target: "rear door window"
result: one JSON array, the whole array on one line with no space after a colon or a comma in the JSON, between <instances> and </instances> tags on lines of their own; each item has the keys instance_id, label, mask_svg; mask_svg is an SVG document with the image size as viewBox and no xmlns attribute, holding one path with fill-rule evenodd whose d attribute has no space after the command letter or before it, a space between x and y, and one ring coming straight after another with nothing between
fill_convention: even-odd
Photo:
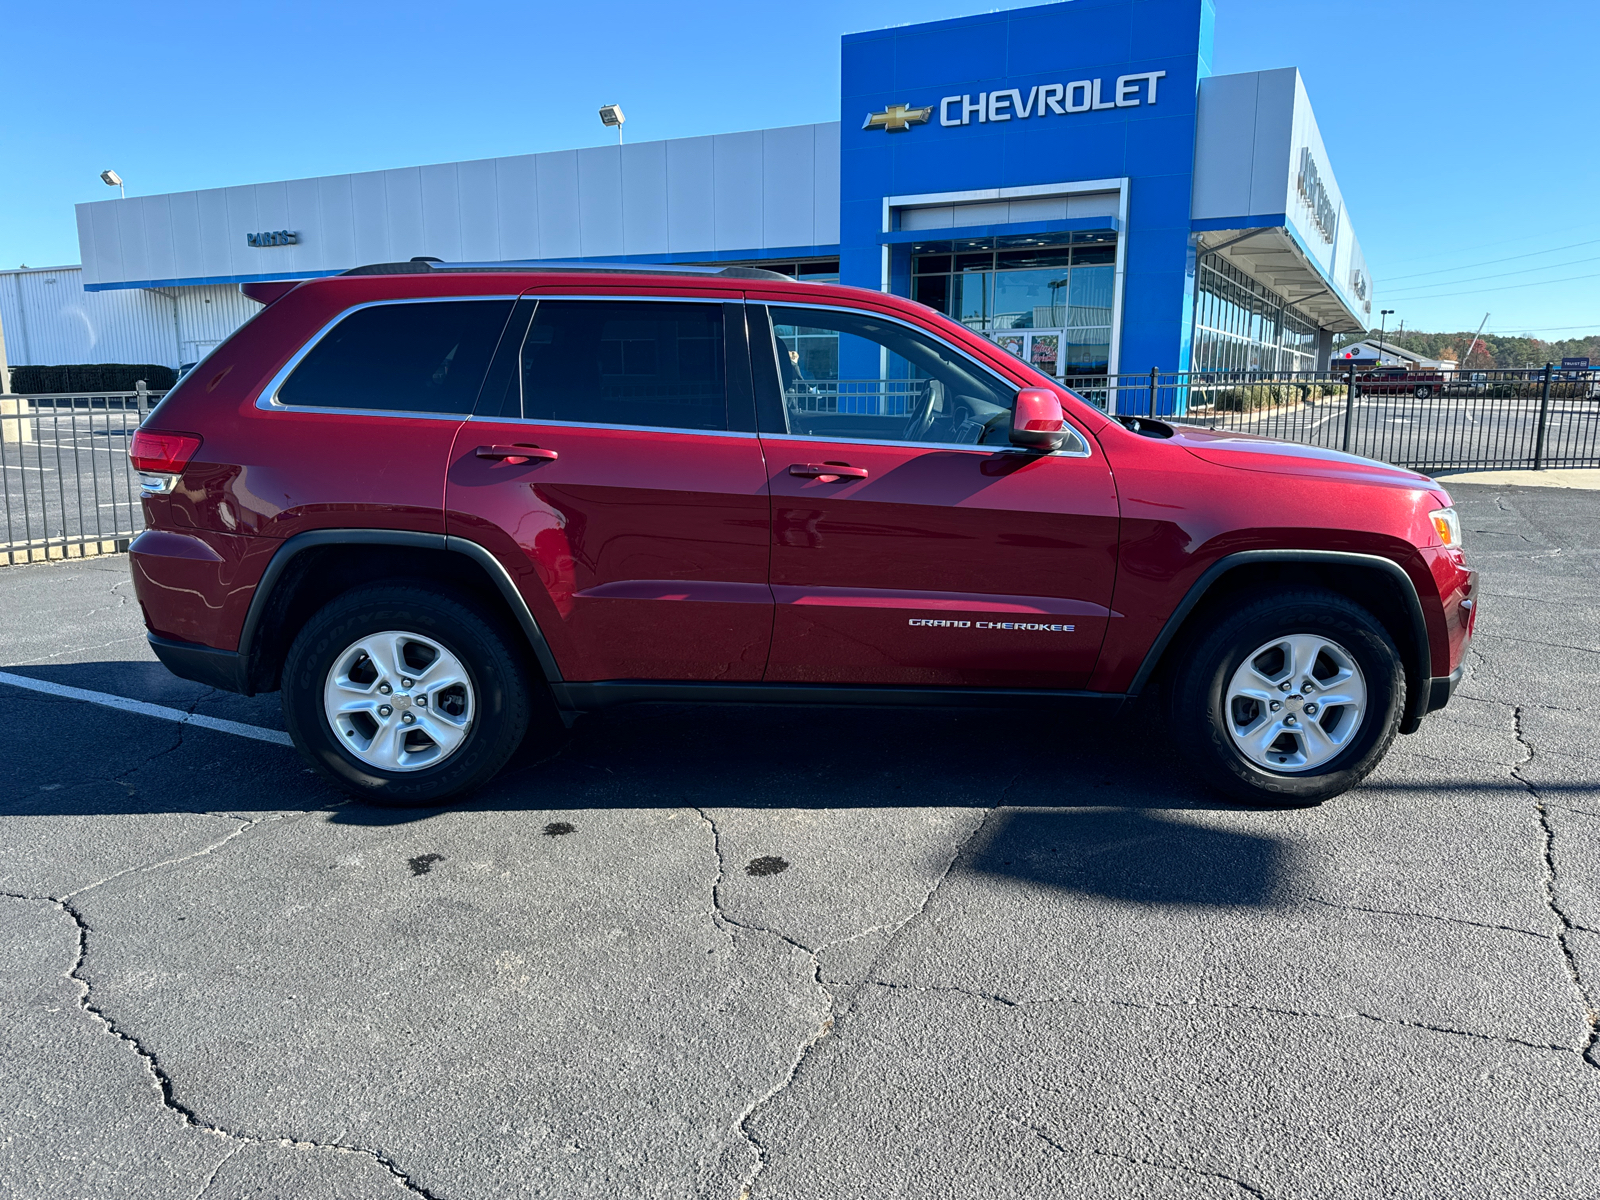
<instances>
[{"instance_id":1,"label":"rear door window","mask_svg":"<svg viewBox=\"0 0 1600 1200\"><path fill-rule=\"evenodd\" d=\"M512 300L445 300L378 304L352 311L311 348L275 393L278 403L292 407L467 415L471 412L491 357L511 312Z\"/></svg>"},{"instance_id":2,"label":"rear door window","mask_svg":"<svg viewBox=\"0 0 1600 1200\"><path fill-rule=\"evenodd\" d=\"M718 303L588 300L541 300L524 340L520 360L522 416L526 420L725 432L729 428L723 304Z\"/></svg>"}]
</instances>

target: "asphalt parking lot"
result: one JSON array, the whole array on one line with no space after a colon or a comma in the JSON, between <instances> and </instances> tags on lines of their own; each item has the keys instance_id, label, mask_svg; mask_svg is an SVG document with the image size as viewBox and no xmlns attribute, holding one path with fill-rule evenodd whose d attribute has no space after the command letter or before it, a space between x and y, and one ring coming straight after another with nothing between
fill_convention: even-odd
<instances>
[{"instance_id":1,"label":"asphalt parking lot","mask_svg":"<svg viewBox=\"0 0 1600 1200\"><path fill-rule=\"evenodd\" d=\"M19 1197L686 1197L1571 1197L1599 1195L1600 843L1600 492L1452 485L1484 583L1478 634L1463 694L1398 746L1364 788L1314 810L1241 811L1193 785L1147 713L1105 729L1016 713L634 708L583 719L552 758L527 754L472 804L396 814L341 801L281 745L0 683L9 750L0 790L0 1043L0 1194ZM231 698L169 677L146 649L123 558L0 569L1 671L278 731L277 697Z\"/></svg>"}]
</instances>

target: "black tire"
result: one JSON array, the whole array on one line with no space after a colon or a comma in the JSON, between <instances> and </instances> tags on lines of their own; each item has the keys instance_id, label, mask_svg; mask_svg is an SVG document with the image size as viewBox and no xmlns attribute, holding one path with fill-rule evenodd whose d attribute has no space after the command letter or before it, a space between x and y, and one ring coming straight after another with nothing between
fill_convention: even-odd
<instances>
[{"instance_id":1,"label":"black tire","mask_svg":"<svg viewBox=\"0 0 1600 1200\"><path fill-rule=\"evenodd\" d=\"M1206 783L1236 799L1259 805L1314 805L1353 788L1381 761L1395 737L1405 708L1406 684L1401 658L1389 633L1370 612L1337 593L1311 589L1283 589L1258 598L1202 630L1181 652L1168 689L1170 725L1180 752ZM1297 634L1317 634L1335 643L1359 665L1367 690L1367 705L1363 723L1339 753L1319 766L1298 772L1268 770L1244 755L1228 730L1224 691L1245 658L1274 638Z\"/></svg>"},{"instance_id":2,"label":"black tire","mask_svg":"<svg viewBox=\"0 0 1600 1200\"><path fill-rule=\"evenodd\" d=\"M282 705L290 736L307 761L345 790L371 803L395 807L425 806L460 797L487 782L517 750L529 723L530 701L526 663L498 623L474 605L424 585L396 581L364 586L341 595L316 613L299 632L288 653L282 675ZM389 630L414 633L437 642L460 660L470 678L475 709L465 739L441 762L413 770L384 771L360 760L341 743L324 711L323 688L337 656L363 636Z\"/></svg>"},{"instance_id":3,"label":"black tire","mask_svg":"<svg viewBox=\"0 0 1600 1200\"><path fill-rule=\"evenodd\" d=\"M1431 387L1424 385L1418 385L1414 390L1415 399L1427 399L1431 397L1432 393Z\"/></svg>"}]
</instances>

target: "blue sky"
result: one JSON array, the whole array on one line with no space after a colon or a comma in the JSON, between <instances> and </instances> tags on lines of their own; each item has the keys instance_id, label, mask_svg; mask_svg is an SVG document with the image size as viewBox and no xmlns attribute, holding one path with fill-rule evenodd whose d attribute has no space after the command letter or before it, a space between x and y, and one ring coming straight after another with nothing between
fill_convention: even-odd
<instances>
[{"instance_id":1,"label":"blue sky","mask_svg":"<svg viewBox=\"0 0 1600 1200\"><path fill-rule=\"evenodd\" d=\"M621 102L633 141L837 119L839 34L903 19L931 20L999 7L994 0L923 0L914 10L822 0L783 5L703 0L693 5L611 0L611 4L354 2L46 4L7 0L0 13L9 53L0 132L0 264L56 265L79 261L72 204L110 196L97 173L114 166L133 195L598 144L610 137L594 115L600 102ZM1600 171L1593 134L1600 111L1600 76L1584 65L1600 38L1600 5L1593 0L1550 0L1512 5L1482 0L1292 3L1287 0L1217 0L1217 72L1299 66L1384 306L1409 328L1474 328L1488 311L1491 330L1559 337L1600 330Z\"/></svg>"}]
</instances>

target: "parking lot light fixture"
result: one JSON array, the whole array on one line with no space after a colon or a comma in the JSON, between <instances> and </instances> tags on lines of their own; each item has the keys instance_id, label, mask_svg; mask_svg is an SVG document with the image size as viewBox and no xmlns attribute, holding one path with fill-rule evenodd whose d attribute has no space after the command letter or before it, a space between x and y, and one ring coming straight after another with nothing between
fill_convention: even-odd
<instances>
[{"instance_id":1,"label":"parking lot light fixture","mask_svg":"<svg viewBox=\"0 0 1600 1200\"><path fill-rule=\"evenodd\" d=\"M100 177L107 186L114 186L118 187L122 198L125 198L125 188L122 179L115 170L108 168L100 173Z\"/></svg>"},{"instance_id":2,"label":"parking lot light fixture","mask_svg":"<svg viewBox=\"0 0 1600 1200\"><path fill-rule=\"evenodd\" d=\"M1382 357L1386 333L1386 319L1388 315L1392 315L1395 310L1383 309L1379 311L1381 315L1380 334L1377 359L1379 367L1383 365Z\"/></svg>"},{"instance_id":3,"label":"parking lot light fixture","mask_svg":"<svg viewBox=\"0 0 1600 1200\"><path fill-rule=\"evenodd\" d=\"M616 128L618 135L618 144L621 145L623 140L623 132L622 127L626 118L619 104L608 104L600 107L599 115L603 125Z\"/></svg>"}]
</instances>

